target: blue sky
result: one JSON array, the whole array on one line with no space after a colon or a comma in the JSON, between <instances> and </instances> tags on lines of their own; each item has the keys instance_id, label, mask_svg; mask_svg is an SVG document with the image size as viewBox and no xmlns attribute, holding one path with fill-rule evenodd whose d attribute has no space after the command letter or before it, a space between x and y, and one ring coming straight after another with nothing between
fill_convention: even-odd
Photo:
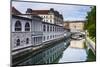
<instances>
[{"instance_id":1,"label":"blue sky","mask_svg":"<svg viewBox=\"0 0 100 67\"><path fill-rule=\"evenodd\" d=\"M87 12L91 10L90 6L91 7L92 6L80 5L67 5L59 4L55 4L41 3L27 2L12 2L12 6L13 6L18 10L23 13L25 13L28 7L29 8L30 8L34 10L39 9L39 10L43 9L43 10L47 9L54 8L54 10L56 10L60 12L60 14L62 14L64 18L65 22L67 20L71 21L69 20L73 21L74 20L85 20L85 18L87 14Z\"/></svg>"}]
</instances>

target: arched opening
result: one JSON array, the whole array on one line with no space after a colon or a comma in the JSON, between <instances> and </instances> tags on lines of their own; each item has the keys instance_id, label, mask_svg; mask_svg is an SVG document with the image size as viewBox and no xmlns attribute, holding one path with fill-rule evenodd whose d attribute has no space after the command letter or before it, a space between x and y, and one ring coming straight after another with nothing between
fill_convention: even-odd
<instances>
[{"instance_id":1,"label":"arched opening","mask_svg":"<svg viewBox=\"0 0 100 67\"><path fill-rule=\"evenodd\" d=\"M30 31L30 24L27 22L25 25L25 31Z\"/></svg>"},{"instance_id":2,"label":"arched opening","mask_svg":"<svg viewBox=\"0 0 100 67\"><path fill-rule=\"evenodd\" d=\"M15 31L21 31L21 22L20 21L16 21L15 26Z\"/></svg>"},{"instance_id":3,"label":"arched opening","mask_svg":"<svg viewBox=\"0 0 100 67\"><path fill-rule=\"evenodd\" d=\"M29 44L29 38L26 39L26 44Z\"/></svg>"},{"instance_id":4,"label":"arched opening","mask_svg":"<svg viewBox=\"0 0 100 67\"><path fill-rule=\"evenodd\" d=\"M20 46L20 39L17 39L17 41L16 46Z\"/></svg>"}]
</instances>

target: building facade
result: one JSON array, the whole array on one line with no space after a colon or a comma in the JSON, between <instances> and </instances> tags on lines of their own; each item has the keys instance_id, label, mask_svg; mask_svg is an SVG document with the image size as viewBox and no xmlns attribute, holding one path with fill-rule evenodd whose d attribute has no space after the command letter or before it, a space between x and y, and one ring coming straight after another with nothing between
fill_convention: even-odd
<instances>
[{"instance_id":1,"label":"building facade","mask_svg":"<svg viewBox=\"0 0 100 67\"><path fill-rule=\"evenodd\" d=\"M12 15L11 28L11 35L12 37L11 38L12 50L15 51L14 55L16 52L17 51L18 52L22 51L20 50L24 48L26 48L24 50L30 49L30 46L32 46L31 41L31 24L32 20L28 18L18 16L14 15ZM27 47L28 47L28 48L27 49ZM18 50L19 50L20 51L18 51Z\"/></svg>"},{"instance_id":2,"label":"building facade","mask_svg":"<svg viewBox=\"0 0 100 67\"><path fill-rule=\"evenodd\" d=\"M44 43L50 41L56 40L62 38L66 37L64 36L69 36L67 33L69 32L64 28L63 27L63 26L58 25L46 22L45 22L42 20L44 19L39 16L35 14L18 14L17 15L18 9L17 12L15 11L13 12L16 12L16 13L12 13L11 26L11 41L12 51L12 55L14 55L24 51L32 49L38 46L42 46L43 44Z\"/></svg>"},{"instance_id":3,"label":"building facade","mask_svg":"<svg viewBox=\"0 0 100 67\"><path fill-rule=\"evenodd\" d=\"M41 42L42 44L42 34L43 36L42 27L42 18L38 16L29 14L23 14L13 7L12 8L12 12L11 27L11 42L12 46L11 44L12 48L12 52L14 52L12 54L14 55L21 52L32 49L33 46L36 46L40 44Z\"/></svg>"},{"instance_id":4,"label":"building facade","mask_svg":"<svg viewBox=\"0 0 100 67\"><path fill-rule=\"evenodd\" d=\"M62 26L51 24L46 22L42 22L43 30L43 42L44 42L56 39L64 37L65 30L64 29Z\"/></svg>"},{"instance_id":5,"label":"building facade","mask_svg":"<svg viewBox=\"0 0 100 67\"><path fill-rule=\"evenodd\" d=\"M70 29L71 32L79 32L84 31L84 27L85 21L66 21L64 22L64 26L66 29Z\"/></svg>"},{"instance_id":6,"label":"building facade","mask_svg":"<svg viewBox=\"0 0 100 67\"><path fill-rule=\"evenodd\" d=\"M56 11L52 8L49 9L51 10L33 10L29 8L28 8L26 12L28 14L32 13L30 14L36 14L44 19L42 21L54 24L61 25L62 27L63 23L63 18L62 14L61 14L57 11Z\"/></svg>"}]
</instances>

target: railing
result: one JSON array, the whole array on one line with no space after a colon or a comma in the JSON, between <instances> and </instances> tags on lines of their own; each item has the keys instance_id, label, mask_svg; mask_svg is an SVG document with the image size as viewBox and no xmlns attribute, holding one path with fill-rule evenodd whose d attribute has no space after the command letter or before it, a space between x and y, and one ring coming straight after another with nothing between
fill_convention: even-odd
<instances>
[{"instance_id":1,"label":"railing","mask_svg":"<svg viewBox=\"0 0 100 67\"><path fill-rule=\"evenodd\" d=\"M44 33L40 31L34 31L33 30L32 35L42 35Z\"/></svg>"},{"instance_id":2,"label":"railing","mask_svg":"<svg viewBox=\"0 0 100 67\"><path fill-rule=\"evenodd\" d=\"M90 38L86 37L86 43L88 44L86 44L93 52L95 56L96 53L96 45L95 44Z\"/></svg>"}]
</instances>

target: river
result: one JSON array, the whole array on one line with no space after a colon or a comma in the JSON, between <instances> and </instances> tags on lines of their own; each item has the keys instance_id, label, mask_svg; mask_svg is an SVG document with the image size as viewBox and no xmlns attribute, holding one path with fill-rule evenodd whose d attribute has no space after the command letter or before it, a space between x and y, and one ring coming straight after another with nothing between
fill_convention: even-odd
<instances>
[{"instance_id":1,"label":"river","mask_svg":"<svg viewBox=\"0 0 100 67\"><path fill-rule=\"evenodd\" d=\"M84 41L86 40L82 39L84 40L71 40L69 47L63 52L63 56L60 58L59 63L68 62L75 62L86 61L87 59L87 54L85 49L84 48Z\"/></svg>"},{"instance_id":2,"label":"river","mask_svg":"<svg viewBox=\"0 0 100 67\"><path fill-rule=\"evenodd\" d=\"M68 40L58 43L54 46L50 47L49 48L45 50L40 53L39 53L36 55L32 56L28 59L18 65L30 65L45 64L60 63L64 63L67 62L65 63L70 62L77 62L86 61L87 59L87 55L86 51L84 47L84 41L86 40L82 39L83 40Z\"/></svg>"}]
</instances>

